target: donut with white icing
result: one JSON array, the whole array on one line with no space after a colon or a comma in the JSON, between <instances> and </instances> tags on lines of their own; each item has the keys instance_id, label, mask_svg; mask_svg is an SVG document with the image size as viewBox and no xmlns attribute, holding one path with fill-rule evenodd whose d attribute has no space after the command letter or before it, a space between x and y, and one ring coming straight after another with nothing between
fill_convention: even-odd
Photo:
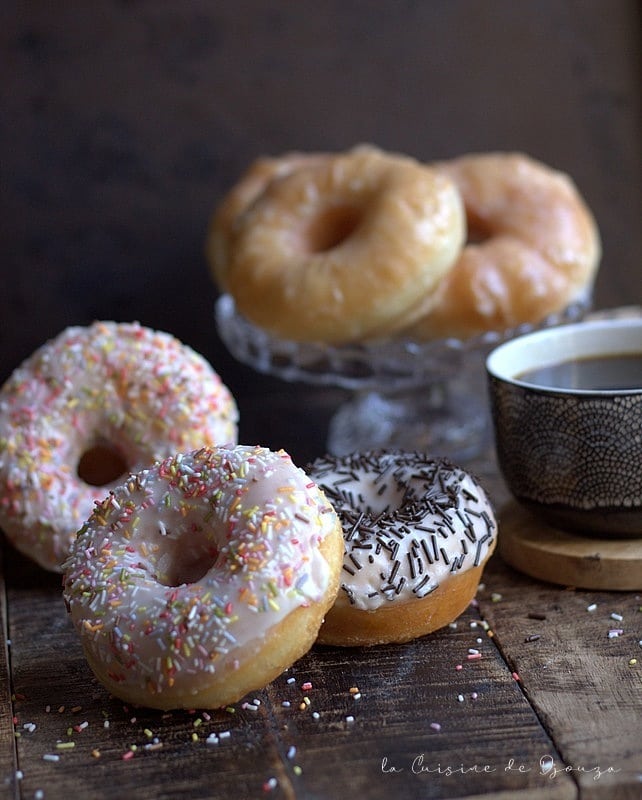
<instances>
[{"instance_id":1,"label":"donut with white icing","mask_svg":"<svg viewBox=\"0 0 642 800\"><path fill-rule=\"evenodd\" d=\"M475 478L443 459L432 460L423 454L380 451L335 457L320 457L306 468L332 503L342 522L345 545L340 592L320 631L319 643L347 646L409 641L451 623L464 611L475 595L484 565L495 548L497 525L489 499Z\"/></svg>"},{"instance_id":2,"label":"donut with white icing","mask_svg":"<svg viewBox=\"0 0 642 800\"><path fill-rule=\"evenodd\" d=\"M93 505L128 474L176 452L192 450L201 446L236 442L238 411L233 397L206 359L168 333L154 331L135 323L97 322L87 327L69 327L26 359L0 388L0 525L15 547L47 569L58 572L76 532L91 513Z\"/></svg>"},{"instance_id":3,"label":"donut with white icing","mask_svg":"<svg viewBox=\"0 0 642 800\"><path fill-rule=\"evenodd\" d=\"M339 519L322 492L284 451L274 452L262 447L237 446L209 448L171 457L131 477L99 504L79 533L64 567L63 594L89 664L100 682L123 701L160 709L219 707L237 701L248 692L262 688L308 650L316 638L323 617L337 594L343 544Z\"/></svg>"}]
</instances>

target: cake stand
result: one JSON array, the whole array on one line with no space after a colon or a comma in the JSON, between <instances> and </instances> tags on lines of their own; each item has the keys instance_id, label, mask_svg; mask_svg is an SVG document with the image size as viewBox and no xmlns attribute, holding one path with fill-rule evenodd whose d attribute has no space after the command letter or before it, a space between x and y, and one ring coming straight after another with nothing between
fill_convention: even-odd
<instances>
[{"instance_id":1,"label":"cake stand","mask_svg":"<svg viewBox=\"0 0 642 800\"><path fill-rule=\"evenodd\" d=\"M489 442L491 429L486 390L485 357L492 348L507 338L532 330L535 326L527 325L500 332L490 332L464 340L450 338L420 342L402 338L340 346L278 339L252 324L237 312L232 296L224 294L216 301L215 318L218 332L224 344L236 359L260 372L289 381L301 381L311 385L342 388L350 393L349 399L337 409L329 424L327 443L328 452L338 455L382 448L429 452L432 456L444 456L460 462L475 458ZM579 320L588 311L589 299L573 303L560 313L546 319L540 326L547 326Z\"/></svg>"}]
</instances>

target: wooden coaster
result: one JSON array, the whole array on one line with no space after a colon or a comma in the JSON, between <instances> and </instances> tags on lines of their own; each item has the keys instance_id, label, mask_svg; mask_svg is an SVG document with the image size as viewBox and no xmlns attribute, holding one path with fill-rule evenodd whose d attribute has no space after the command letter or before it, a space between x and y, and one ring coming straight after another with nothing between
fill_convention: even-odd
<instances>
[{"instance_id":1,"label":"wooden coaster","mask_svg":"<svg viewBox=\"0 0 642 800\"><path fill-rule=\"evenodd\" d=\"M574 534L550 526L516 502L512 501L503 507L499 516L498 548L503 559L510 565L529 576L558 584L586 589L631 591L642 590L642 539L616 539Z\"/></svg>"}]
</instances>

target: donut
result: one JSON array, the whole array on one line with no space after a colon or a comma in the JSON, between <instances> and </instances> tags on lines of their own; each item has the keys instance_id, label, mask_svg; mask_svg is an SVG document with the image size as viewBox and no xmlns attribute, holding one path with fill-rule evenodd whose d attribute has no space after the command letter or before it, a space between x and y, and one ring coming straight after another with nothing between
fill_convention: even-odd
<instances>
[{"instance_id":1,"label":"donut","mask_svg":"<svg viewBox=\"0 0 642 800\"><path fill-rule=\"evenodd\" d=\"M272 181L237 221L227 269L226 284L239 312L251 322L279 338L340 344L382 337L409 325L431 307L433 292L458 255L465 236L465 217L460 196L450 179L408 157L390 154L373 147L364 146L300 167L278 180Z\"/></svg>"},{"instance_id":2,"label":"donut","mask_svg":"<svg viewBox=\"0 0 642 800\"><path fill-rule=\"evenodd\" d=\"M302 166L320 162L326 156L321 153L305 153L294 151L274 157L262 156L254 160L224 197L212 216L208 228L205 246L205 254L210 267L211 274L219 289L223 291L227 290L227 270L237 222L241 216L262 193L270 182L285 176Z\"/></svg>"},{"instance_id":3,"label":"donut","mask_svg":"<svg viewBox=\"0 0 642 800\"><path fill-rule=\"evenodd\" d=\"M250 691L264 687L312 646L326 611L337 594L343 544L339 519L321 491L284 451L274 452L262 447L239 446L206 448L168 458L136 474L108 495L81 529L64 566L63 596L88 662L99 682L124 702L165 710L181 708L216 708L235 702Z\"/></svg>"},{"instance_id":4,"label":"donut","mask_svg":"<svg viewBox=\"0 0 642 800\"><path fill-rule=\"evenodd\" d=\"M436 291L436 301L425 315L405 332L410 338L422 340L446 337L464 338L488 331L502 331L523 324L538 323L572 303L589 300L601 255L600 236L593 216L570 177L520 153L470 154L433 165L437 172L453 180L462 195L467 217L468 240L452 270L447 273Z\"/></svg>"},{"instance_id":5,"label":"donut","mask_svg":"<svg viewBox=\"0 0 642 800\"><path fill-rule=\"evenodd\" d=\"M232 395L206 360L169 334L153 331L136 323L100 322L84 327L70 326L19 365L0 390L0 525L14 546L46 569L59 572L74 535L91 512L95 501L104 499L110 487L126 475L168 455L206 445L236 442L238 411Z\"/></svg>"},{"instance_id":6,"label":"donut","mask_svg":"<svg viewBox=\"0 0 642 800\"><path fill-rule=\"evenodd\" d=\"M307 471L332 503L341 521L345 543L340 591L320 631L318 641L328 645L355 646L405 642L436 630L454 621L474 598L484 566L494 549L497 536L497 525L490 501L476 479L444 459L429 459L425 454L390 451L374 451L337 457L324 456L309 464Z\"/></svg>"}]
</instances>

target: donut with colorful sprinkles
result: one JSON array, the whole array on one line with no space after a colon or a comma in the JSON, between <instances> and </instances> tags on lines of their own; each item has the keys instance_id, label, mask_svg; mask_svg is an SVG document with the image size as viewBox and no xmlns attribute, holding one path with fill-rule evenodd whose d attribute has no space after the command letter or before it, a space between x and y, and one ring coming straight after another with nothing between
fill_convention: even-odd
<instances>
[{"instance_id":1,"label":"donut with colorful sprinkles","mask_svg":"<svg viewBox=\"0 0 642 800\"><path fill-rule=\"evenodd\" d=\"M430 459L423 454L380 451L339 457L324 456L306 467L308 473L323 490L341 519L345 543L340 592L319 634L319 643L348 646L404 642L429 633L454 621L474 598L485 563L494 550L497 534L496 520L488 498L476 479L444 459Z\"/></svg>"},{"instance_id":2,"label":"donut with colorful sprinkles","mask_svg":"<svg viewBox=\"0 0 642 800\"><path fill-rule=\"evenodd\" d=\"M238 412L233 396L207 361L168 333L154 331L135 323L97 322L88 327L71 326L41 347L15 370L0 390L0 525L13 545L46 569L59 572L74 535L92 511L93 505L126 476L176 452L187 451L203 446L236 442Z\"/></svg>"},{"instance_id":3,"label":"donut with colorful sprinkles","mask_svg":"<svg viewBox=\"0 0 642 800\"><path fill-rule=\"evenodd\" d=\"M165 710L180 708L215 708L235 702L249 692L264 687L312 646L326 611L337 595L343 548L340 520L321 491L284 451L275 452L262 447L239 446L204 449L170 457L132 476L99 504L80 531L64 566L63 595L88 661L98 680L116 696L127 702Z\"/></svg>"}]
</instances>

